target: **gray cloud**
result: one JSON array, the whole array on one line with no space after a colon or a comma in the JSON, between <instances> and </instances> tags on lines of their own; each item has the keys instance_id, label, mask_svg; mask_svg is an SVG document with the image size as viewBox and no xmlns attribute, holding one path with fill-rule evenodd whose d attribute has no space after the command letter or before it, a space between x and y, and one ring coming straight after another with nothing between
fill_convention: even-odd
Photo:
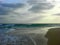
<instances>
[{"instance_id":1,"label":"gray cloud","mask_svg":"<svg viewBox=\"0 0 60 45\"><path fill-rule=\"evenodd\" d=\"M25 5L23 4L10 4L6 3L8 4L2 3L0 5L0 15L6 15L10 13L8 12L12 12L10 11L17 9L17 8L21 8Z\"/></svg>"},{"instance_id":2,"label":"gray cloud","mask_svg":"<svg viewBox=\"0 0 60 45\"><path fill-rule=\"evenodd\" d=\"M33 0L30 0L30 1L33 1L33 2L29 2L29 3L21 4L21 3L20 4L0 4L1 6L0 6L0 23L31 23L31 22L34 22L36 21L39 20L39 21L42 20L46 16L39 13L43 13L43 12L46 13L46 12L44 12L45 9L46 11L52 8L55 6L49 3L39 3L39 0L35 0L35 2ZM2 18L1 15L3 15ZM34 12L32 13L32 12ZM45 0L44 1L45 1ZM27 1L28 2L28 1ZM33 2L34 2L34 3Z\"/></svg>"},{"instance_id":3,"label":"gray cloud","mask_svg":"<svg viewBox=\"0 0 60 45\"><path fill-rule=\"evenodd\" d=\"M60 16L60 13L56 13L58 14L54 14L52 15L59 16Z\"/></svg>"},{"instance_id":4,"label":"gray cloud","mask_svg":"<svg viewBox=\"0 0 60 45\"><path fill-rule=\"evenodd\" d=\"M28 0L27 3L31 4L29 5L34 5L38 3L46 3L46 0Z\"/></svg>"},{"instance_id":5,"label":"gray cloud","mask_svg":"<svg viewBox=\"0 0 60 45\"><path fill-rule=\"evenodd\" d=\"M47 10L53 8L55 6L53 4L49 3L47 3L47 0L28 0L27 3L28 1L28 5L29 3L32 7L28 10L36 13L39 12L37 13L42 12L44 11L42 10Z\"/></svg>"},{"instance_id":6,"label":"gray cloud","mask_svg":"<svg viewBox=\"0 0 60 45\"><path fill-rule=\"evenodd\" d=\"M36 13L37 12L42 12L43 10L47 10L53 8L55 6L48 4L50 3L38 3L40 4L33 5L32 8L31 8L28 10Z\"/></svg>"}]
</instances>

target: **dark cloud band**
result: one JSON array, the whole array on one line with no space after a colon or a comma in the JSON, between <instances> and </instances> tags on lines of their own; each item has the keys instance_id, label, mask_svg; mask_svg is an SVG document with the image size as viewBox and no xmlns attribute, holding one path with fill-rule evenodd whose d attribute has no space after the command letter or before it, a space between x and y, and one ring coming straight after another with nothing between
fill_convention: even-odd
<instances>
[{"instance_id":1,"label":"dark cloud band","mask_svg":"<svg viewBox=\"0 0 60 45\"><path fill-rule=\"evenodd\" d=\"M24 4L12 4L4 3L0 3L0 15L6 15L10 13L8 12L11 12L12 10L16 10L15 9L24 7Z\"/></svg>"}]
</instances>

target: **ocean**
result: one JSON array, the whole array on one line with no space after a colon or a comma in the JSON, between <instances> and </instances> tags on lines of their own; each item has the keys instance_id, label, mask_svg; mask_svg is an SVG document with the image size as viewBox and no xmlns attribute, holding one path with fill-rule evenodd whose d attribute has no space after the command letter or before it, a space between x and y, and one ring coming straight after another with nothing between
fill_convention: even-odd
<instances>
[{"instance_id":1,"label":"ocean","mask_svg":"<svg viewBox=\"0 0 60 45\"><path fill-rule=\"evenodd\" d=\"M49 29L54 28L60 28L60 24L0 24L0 44L3 45L47 45L47 42L48 40L45 36L47 33Z\"/></svg>"}]
</instances>

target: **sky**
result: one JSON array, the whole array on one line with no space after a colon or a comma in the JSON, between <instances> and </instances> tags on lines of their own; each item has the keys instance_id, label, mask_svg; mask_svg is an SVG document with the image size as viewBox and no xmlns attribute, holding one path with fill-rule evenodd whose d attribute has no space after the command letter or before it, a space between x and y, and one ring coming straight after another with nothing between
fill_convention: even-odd
<instances>
[{"instance_id":1,"label":"sky","mask_svg":"<svg viewBox=\"0 0 60 45\"><path fill-rule=\"evenodd\" d=\"M0 2L0 23L60 23L60 0L0 0L1 4Z\"/></svg>"},{"instance_id":2,"label":"sky","mask_svg":"<svg viewBox=\"0 0 60 45\"><path fill-rule=\"evenodd\" d=\"M25 3L27 1L25 0L0 0L1 1L5 3Z\"/></svg>"}]
</instances>

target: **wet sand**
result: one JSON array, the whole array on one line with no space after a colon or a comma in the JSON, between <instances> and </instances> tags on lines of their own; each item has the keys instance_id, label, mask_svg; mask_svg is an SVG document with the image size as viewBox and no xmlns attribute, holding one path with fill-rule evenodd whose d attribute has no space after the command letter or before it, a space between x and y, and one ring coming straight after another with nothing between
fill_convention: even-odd
<instances>
[{"instance_id":1,"label":"wet sand","mask_svg":"<svg viewBox=\"0 0 60 45\"><path fill-rule=\"evenodd\" d=\"M46 36L48 40L48 41L47 45L60 45L60 28L52 28L50 29L49 29L46 35Z\"/></svg>"}]
</instances>

